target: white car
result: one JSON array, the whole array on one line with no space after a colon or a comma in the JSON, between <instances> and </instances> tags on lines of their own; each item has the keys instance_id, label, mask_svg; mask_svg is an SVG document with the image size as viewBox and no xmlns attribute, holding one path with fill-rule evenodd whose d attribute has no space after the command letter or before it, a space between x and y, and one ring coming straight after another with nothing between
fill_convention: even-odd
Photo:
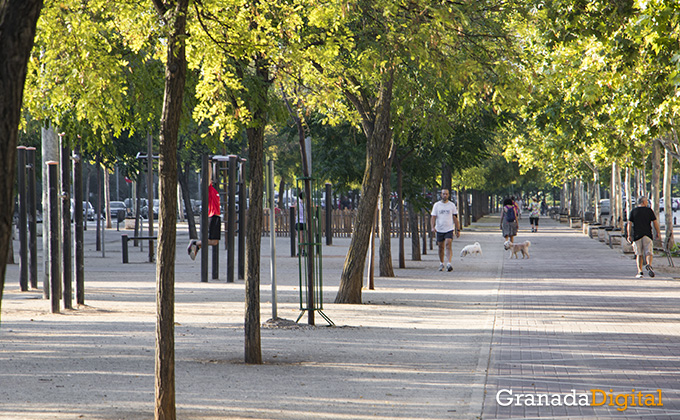
<instances>
[{"instance_id":1,"label":"white car","mask_svg":"<svg viewBox=\"0 0 680 420\"><path fill-rule=\"evenodd\" d=\"M93 207L92 204L86 201L83 201L83 216L86 220L90 220L91 221L95 219L95 212ZM74 218L75 200L71 199L71 215L72 221Z\"/></svg>"}]
</instances>

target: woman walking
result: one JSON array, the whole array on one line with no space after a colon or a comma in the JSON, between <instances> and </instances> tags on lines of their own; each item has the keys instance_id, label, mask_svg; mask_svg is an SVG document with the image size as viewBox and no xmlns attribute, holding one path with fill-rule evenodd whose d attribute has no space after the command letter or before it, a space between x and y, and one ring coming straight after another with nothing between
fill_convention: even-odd
<instances>
[{"instance_id":1,"label":"woman walking","mask_svg":"<svg viewBox=\"0 0 680 420\"><path fill-rule=\"evenodd\" d=\"M514 202L511 198L506 198L503 202L503 207L501 215L501 221L500 226L503 235L506 241L514 242L514 238L517 234L518 228L517 213L517 209Z\"/></svg>"},{"instance_id":2,"label":"woman walking","mask_svg":"<svg viewBox=\"0 0 680 420\"><path fill-rule=\"evenodd\" d=\"M531 202L529 210L530 210L530 223L532 228L532 232L537 232L538 230L539 219L541 212L541 207L538 202L536 197L534 197Z\"/></svg>"}]
</instances>

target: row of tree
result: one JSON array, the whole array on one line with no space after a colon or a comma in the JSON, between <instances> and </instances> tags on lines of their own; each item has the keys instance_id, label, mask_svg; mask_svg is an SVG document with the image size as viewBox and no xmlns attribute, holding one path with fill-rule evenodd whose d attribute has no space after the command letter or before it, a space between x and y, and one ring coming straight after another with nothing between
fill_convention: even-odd
<instances>
[{"instance_id":1,"label":"row of tree","mask_svg":"<svg viewBox=\"0 0 680 420\"><path fill-rule=\"evenodd\" d=\"M611 185L612 209L615 223L621 224L632 197L648 193L644 187L646 181L650 181L652 199L657 211L662 185L665 202L670 203L672 160L680 157L675 121L679 108L677 90L678 82L678 25L680 21L680 10L676 4L661 1L637 2L630 0L615 2L598 1L582 2L556 0L536 5L517 28L517 34L523 41L521 56L522 67L516 73L520 94L517 105L517 118L506 127L508 140L505 155L508 159L517 160L522 168L539 168L556 184L579 182L591 182L589 203L598 204L600 184ZM672 223L667 223L666 241L672 242ZM664 168L660 163L665 153Z\"/></svg>"},{"instance_id":2,"label":"row of tree","mask_svg":"<svg viewBox=\"0 0 680 420\"><path fill-rule=\"evenodd\" d=\"M499 193L516 179L516 168L500 159L516 160L533 180L538 169L556 183L573 178L588 178L598 182L600 168L642 167L656 139L671 156L680 156L673 120L677 109L677 9L666 2L581 2L557 0L540 3L490 0L467 2L412 0L360 0L319 2L315 0L154 0L149 3L65 0L44 5L38 0L8 0L0 5L0 63L0 124L0 160L5 164L0 212L0 263L3 289L7 246L10 239L15 156L22 100L25 120L59 128L79 148L107 162L124 159L133 176L139 165L133 158L143 138L158 133L160 217L157 260L156 418L174 418L174 270L177 185L204 152L237 153L248 159L249 200L246 275L245 362L261 363L259 326L260 240L265 152L282 163L290 158L294 139L315 138L324 164L319 176L349 186L360 172L362 177L355 229L340 280L337 303L360 303L364 262L379 201L383 228L388 220L392 181L413 196L439 183L444 188L482 188ZM281 164L280 185L292 180L295 163ZM391 275L391 258L385 253L381 274Z\"/></svg>"}]
</instances>

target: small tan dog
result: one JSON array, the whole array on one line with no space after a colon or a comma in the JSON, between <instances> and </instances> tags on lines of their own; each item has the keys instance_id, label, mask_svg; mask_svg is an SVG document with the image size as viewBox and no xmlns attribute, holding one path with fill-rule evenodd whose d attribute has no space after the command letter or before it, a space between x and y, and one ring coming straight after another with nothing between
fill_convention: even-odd
<instances>
[{"instance_id":1,"label":"small tan dog","mask_svg":"<svg viewBox=\"0 0 680 420\"><path fill-rule=\"evenodd\" d=\"M529 254L528 249L531 244L530 241L526 241L523 243L513 243L507 240L504 244L504 249L512 251L510 258L514 257L518 259L518 255L521 251L522 258L529 258Z\"/></svg>"}]
</instances>

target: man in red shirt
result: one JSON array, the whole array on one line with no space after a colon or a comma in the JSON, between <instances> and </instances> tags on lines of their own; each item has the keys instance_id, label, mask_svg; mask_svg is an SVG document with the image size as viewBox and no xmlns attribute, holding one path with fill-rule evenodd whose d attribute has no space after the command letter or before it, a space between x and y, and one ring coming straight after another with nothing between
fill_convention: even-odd
<instances>
[{"instance_id":1,"label":"man in red shirt","mask_svg":"<svg viewBox=\"0 0 680 420\"><path fill-rule=\"evenodd\" d=\"M213 187L212 178L212 165L208 165L208 175L209 179L208 196L208 210L209 222L208 245L218 245L221 235L221 210L219 192ZM189 255L192 260L195 260L197 253L201 248L202 244L200 240L192 239L189 243L187 250Z\"/></svg>"}]
</instances>

